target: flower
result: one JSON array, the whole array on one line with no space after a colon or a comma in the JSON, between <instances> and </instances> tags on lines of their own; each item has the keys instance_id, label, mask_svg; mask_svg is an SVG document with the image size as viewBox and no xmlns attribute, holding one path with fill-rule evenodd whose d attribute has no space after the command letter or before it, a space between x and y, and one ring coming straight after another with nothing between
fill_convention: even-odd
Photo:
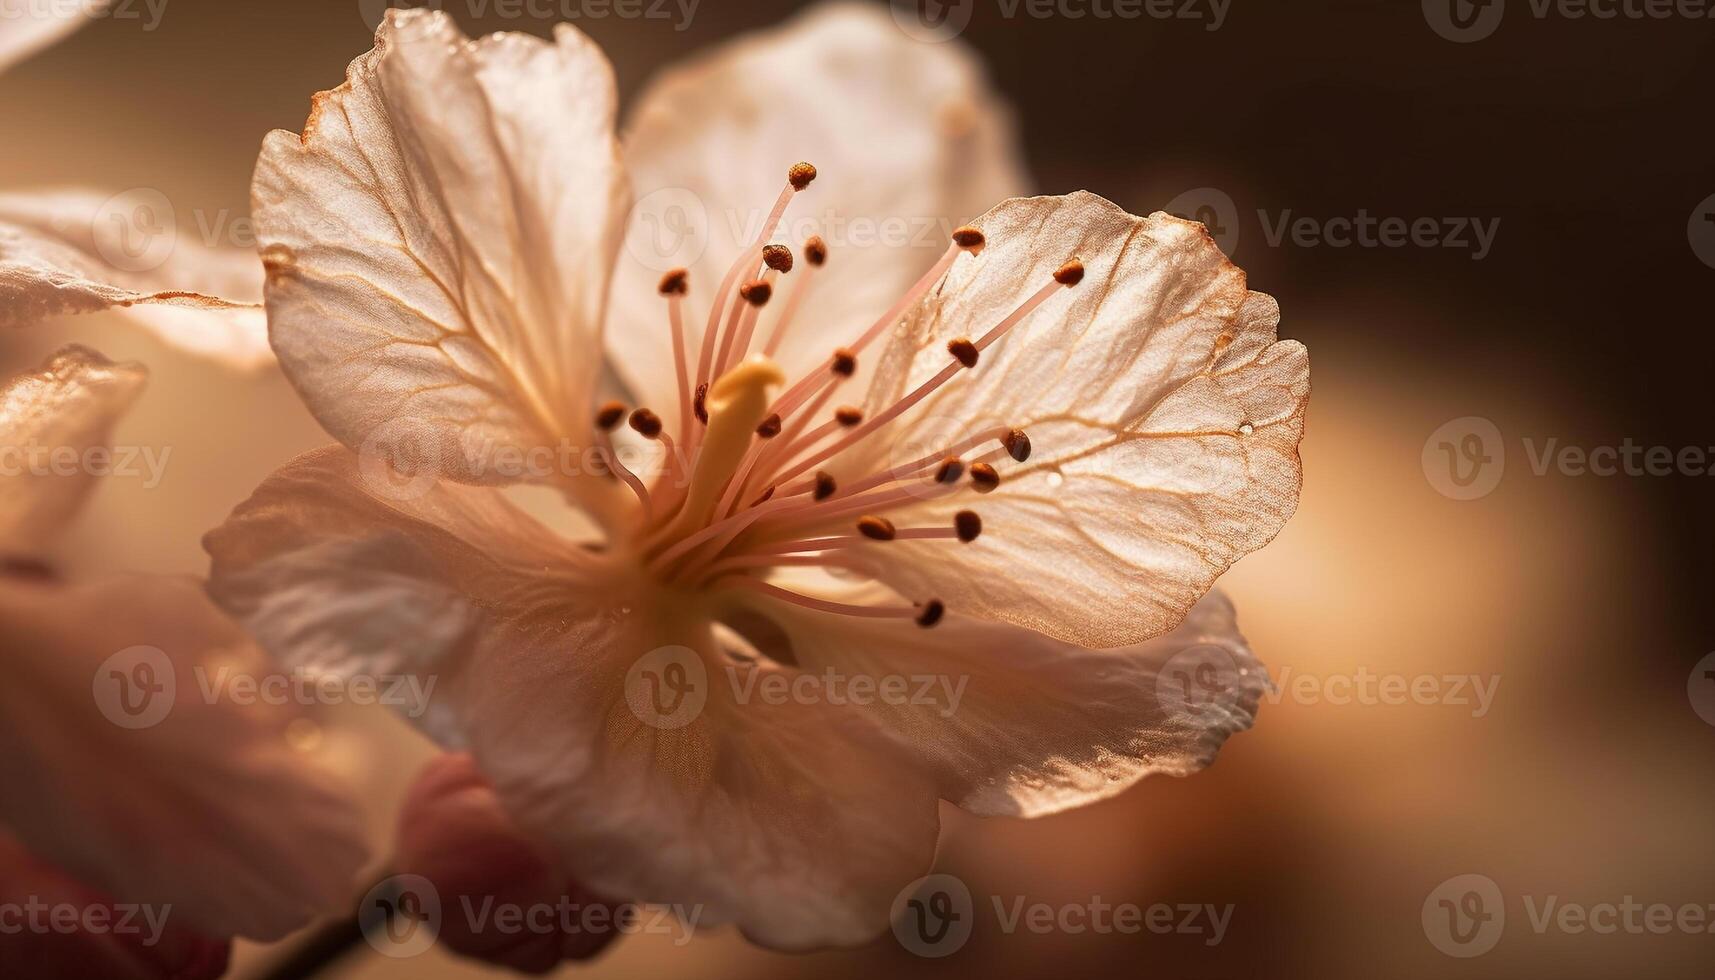
<instances>
[{"instance_id":1,"label":"flower","mask_svg":"<svg viewBox=\"0 0 1715 980\"><path fill-rule=\"evenodd\" d=\"M15 873L81 905L118 901L144 904L170 919L176 937L160 955L186 957L185 970L220 969L230 936L274 939L344 902L365 853L358 812L338 778L288 743L287 727L301 715L293 706L201 696L206 687L232 675L262 678L272 671L262 651L211 603L198 582L132 575L91 582L62 582L39 560L93 484L86 468L58 463L107 446L111 429L146 381L140 365L112 363L93 351L71 346L0 389L0 564L0 763L0 839L9 884ZM112 966L144 970L150 954L78 936L41 963L66 955L114 958ZM45 939L14 933L10 942L40 945Z\"/></svg>"},{"instance_id":2,"label":"flower","mask_svg":"<svg viewBox=\"0 0 1715 980\"><path fill-rule=\"evenodd\" d=\"M1235 559L1268 541L1295 508L1308 377L1304 348L1274 336L1279 313L1195 224L1162 214L1139 218L1090 193L1000 200L970 203L969 196L1014 181L1008 124L963 53L908 41L874 10L840 5L813 13L779 36L742 43L656 84L618 140L611 69L585 36L563 25L550 43L512 34L468 40L443 15L393 11L339 89L318 95L304 133L269 136L253 184L272 342L285 372L338 445L287 464L208 537L211 594L280 658L325 669L436 674L442 695L428 727L448 746L467 749L520 829L546 844L591 891L632 900L702 906L705 922L734 921L757 943L791 949L861 942L884 929L896 892L931 865L942 798L978 814L1043 815L1110 796L1148 774L1193 772L1251 718L1266 682L1212 583ZM948 217L933 259L914 244L781 240L787 214L818 193L843 217ZM508 486L547 485L581 514L584 534L558 534L525 512ZM701 209L734 247L657 251L650 237ZM945 679L947 699L856 697L891 678Z\"/></svg>"}]
</instances>

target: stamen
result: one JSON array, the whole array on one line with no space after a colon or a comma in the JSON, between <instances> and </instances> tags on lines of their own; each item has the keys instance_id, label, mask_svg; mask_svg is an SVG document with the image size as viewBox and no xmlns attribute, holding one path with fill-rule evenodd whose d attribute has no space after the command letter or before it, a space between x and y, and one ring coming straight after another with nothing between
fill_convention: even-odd
<instances>
[{"instance_id":1,"label":"stamen","mask_svg":"<svg viewBox=\"0 0 1715 980\"><path fill-rule=\"evenodd\" d=\"M820 237L813 236L804 243L804 254L811 267L799 276L784 309L775 324L763 349L764 355L771 358L775 357L790 325L795 322L796 316L811 286L814 270L824 264L827 258L827 247Z\"/></svg>"},{"instance_id":2,"label":"stamen","mask_svg":"<svg viewBox=\"0 0 1715 980\"><path fill-rule=\"evenodd\" d=\"M1076 285L1083 279L1085 272L1083 264L1077 259L1072 259L1060 267L1054 274L1055 281L1062 285L1070 287Z\"/></svg>"},{"instance_id":3,"label":"stamen","mask_svg":"<svg viewBox=\"0 0 1715 980\"><path fill-rule=\"evenodd\" d=\"M813 498L818 501L826 499L836 491L837 485L835 478L831 475L824 471L818 471L815 476L815 481L813 493Z\"/></svg>"},{"instance_id":4,"label":"stamen","mask_svg":"<svg viewBox=\"0 0 1715 980\"><path fill-rule=\"evenodd\" d=\"M843 406L835 410L835 420L840 426L849 428L860 424L864 418L862 410L854 406Z\"/></svg>"},{"instance_id":5,"label":"stamen","mask_svg":"<svg viewBox=\"0 0 1715 980\"><path fill-rule=\"evenodd\" d=\"M691 407L690 402L690 383L683 318L683 301L688 291L688 269L673 269L663 276L660 282L660 293L668 298L671 340L678 388L679 418L679 432L683 436L690 432Z\"/></svg>"},{"instance_id":6,"label":"stamen","mask_svg":"<svg viewBox=\"0 0 1715 980\"><path fill-rule=\"evenodd\" d=\"M897 535L896 527L885 518L873 515L869 515L860 519L856 525L859 532L869 539L880 541L893 541Z\"/></svg>"},{"instance_id":7,"label":"stamen","mask_svg":"<svg viewBox=\"0 0 1715 980\"><path fill-rule=\"evenodd\" d=\"M967 338L958 338L948 343L947 350L966 368L974 368L978 362L980 352L974 344Z\"/></svg>"},{"instance_id":8,"label":"stamen","mask_svg":"<svg viewBox=\"0 0 1715 980\"><path fill-rule=\"evenodd\" d=\"M803 248L805 256L812 266L820 267L826 263L828 256L828 249L824 241L818 236L811 236L804 244Z\"/></svg>"},{"instance_id":9,"label":"stamen","mask_svg":"<svg viewBox=\"0 0 1715 980\"><path fill-rule=\"evenodd\" d=\"M652 507L648 490L637 476L620 462L609 435L625 415L625 406L616 400L605 403L599 410L595 420L597 428L595 435L599 457L610 473L625 482L637 498L643 510L645 526L652 520Z\"/></svg>"},{"instance_id":10,"label":"stamen","mask_svg":"<svg viewBox=\"0 0 1715 980\"><path fill-rule=\"evenodd\" d=\"M743 284L740 288L740 296L753 307L761 307L767 304L772 295L772 284L766 280L756 280Z\"/></svg>"},{"instance_id":11,"label":"stamen","mask_svg":"<svg viewBox=\"0 0 1715 980\"><path fill-rule=\"evenodd\" d=\"M964 462L956 457L950 457L942 461L934 479L938 484L949 485L956 484L963 475L965 468Z\"/></svg>"},{"instance_id":12,"label":"stamen","mask_svg":"<svg viewBox=\"0 0 1715 980\"><path fill-rule=\"evenodd\" d=\"M597 427L603 431L612 431L626 415L626 407L623 403L616 401L609 401L598 410L595 420Z\"/></svg>"},{"instance_id":13,"label":"stamen","mask_svg":"<svg viewBox=\"0 0 1715 980\"><path fill-rule=\"evenodd\" d=\"M793 254L787 246L780 244L771 244L764 247L762 255L764 264L769 268L782 274L790 272L795 264Z\"/></svg>"},{"instance_id":14,"label":"stamen","mask_svg":"<svg viewBox=\"0 0 1715 980\"><path fill-rule=\"evenodd\" d=\"M706 425L709 419L706 407L706 399L709 386L706 382L698 385L694 399L694 413L698 421Z\"/></svg>"},{"instance_id":15,"label":"stamen","mask_svg":"<svg viewBox=\"0 0 1715 980\"><path fill-rule=\"evenodd\" d=\"M660 436L662 432L662 423L658 416L646 408L641 407L632 412L629 421L630 427L645 438L653 440Z\"/></svg>"},{"instance_id":16,"label":"stamen","mask_svg":"<svg viewBox=\"0 0 1715 980\"><path fill-rule=\"evenodd\" d=\"M924 628L933 628L943 617L945 610L944 604L940 600L931 599L923 606L920 614L915 619L915 623Z\"/></svg>"},{"instance_id":17,"label":"stamen","mask_svg":"<svg viewBox=\"0 0 1715 980\"><path fill-rule=\"evenodd\" d=\"M959 247L974 254L978 254L986 244L986 238L981 230L969 225L965 225L954 230L951 235L952 241Z\"/></svg>"},{"instance_id":18,"label":"stamen","mask_svg":"<svg viewBox=\"0 0 1715 980\"><path fill-rule=\"evenodd\" d=\"M958 539L962 542L969 543L975 540L981 533L983 525L980 516L972 510L962 510L955 515L954 524Z\"/></svg>"},{"instance_id":19,"label":"stamen","mask_svg":"<svg viewBox=\"0 0 1715 980\"><path fill-rule=\"evenodd\" d=\"M780 434L782 427L782 420L778 414L769 414L756 428L756 434L764 439L771 439Z\"/></svg>"},{"instance_id":20,"label":"stamen","mask_svg":"<svg viewBox=\"0 0 1715 980\"><path fill-rule=\"evenodd\" d=\"M849 377L854 374L857 366L856 354L848 348L840 348L835 350L830 363L829 368L832 374L842 377Z\"/></svg>"},{"instance_id":21,"label":"stamen","mask_svg":"<svg viewBox=\"0 0 1715 980\"><path fill-rule=\"evenodd\" d=\"M1017 462L1024 462L1029 458L1032 448L1028 435L1021 429L1013 428L1003 437L1001 441L1011 458Z\"/></svg>"},{"instance_id":22,"label":"stamen","mask_svg":"<svg viewBox=\"0 0 1715 980\"><path fill-rule=\"evenodd\" d=\"M999 486L1001 481L998 473L993 467L986 463L975 463L970 468L970 475L973 488L979 493L985 494L991 492Z\"/></svg>"},{"instance_id":23,"label":"stamen","mask_svg":"<svg viewBox=\"0 0 1715 980\"><path fill-rule=\"evenodd\" d=\"M790 169L788 178L795 191L803 191L818 175L817 168L807 162L799 162Z\"/></svg>"}]
</instances>

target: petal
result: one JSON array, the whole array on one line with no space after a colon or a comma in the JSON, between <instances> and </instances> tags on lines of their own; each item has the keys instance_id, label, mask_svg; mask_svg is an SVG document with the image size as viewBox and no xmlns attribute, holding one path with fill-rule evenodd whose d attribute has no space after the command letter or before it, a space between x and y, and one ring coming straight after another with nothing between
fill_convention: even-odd
<instances>
[{"instance_id":1,"label":"petal","mask_svg":"<svg viewBox=\"0 0 1715 980\"><path fill-rule=\"evenodd\" d=\"M499 34L469 42L443 13L390 10L371 51L350 64L345 85L318 96L302 137L276 130L265 141L252 191L264 264L271 339L286 372L324 427L349 448L407 435L424 443L407 449L452 479L474 483L518 483L518 475L484 465L493 447L535 448L563 439L588 446L605 287L628 196L612 130L615 96L610 65L586 37L563 25L552 44L520 34Z\"/></svg>"},{"instance_id":2,"label":"petal","mask_svg":"<svg viewBox=\"0 0 1715 980\"><path fill-rule=\"evenodd\" d=\"M117 195L82 189L0 194L0 328L29 326L47 317L115 309L176 347L242 369L255 369L271 362L261 301L262 268L253 249L210 247L179 233L170 201L158 191L137 188Z\"/></svg>"},{"instance_id":3,"label":"petal","mask_svg":"<svg viewBox=\"0 0 1715 980\"><path fill-rule=\"evenodd\" d=\"M45 547L78 512L96 482L90 456L106 448L114 425L133 403L146 382L147 372L138 364L115 364L94 351L75 345L60 350L35 371L20 375L0 386L0 552L33 552Z\"/></svg>"},{"instance_id":4,"label":"petal","mask_svg":"<svg viewBox=\"0 0 1715 980\"><path fill-rule=\"evenodd\" d=\"M864 942L887 928L889 908L899 889L925 871L932 859L937 823L934 787L866 718L822 704L742 702L717 667L728 662L715 648L707 626L687 624L681 608L643 603L619 609L594 607L556 633L521 631L486 648L504 658L472 670L462 707L476 760L522 827L554 845L581 882L601 893L675 906L701 914L697 927L735 920L747 937L770 948L799 949ZM690 692L677 704L652 704L649 683L668 684L667 701L675 699L674 670L685 670ZM696 646L660 645L666 623L678 622L675 636ZM761 665L758 676L782 669Z\"/></svg>"},{"instance_id":5,"label":"petal","mask_svg":"<svg viewBox=\"0 0 1715 980\"><path fill-rule=\"evenodd\" d=\"M798 260L757 327L757 349L807 273L814 282L780 352L789 377L811 369L873 322L940 256L952 229L1004 198L1024 192L1027 185L1009 111L992 91L976 58L962 44L925 44L907 38L881 6L844 3L821 6L780 28L732 42L663 75L641 96L626 133L626 158L639 199L616 273L608 344L617 370L639 398L670 419L677 403L665 306L656 282L670 266L691 269L687 317L693 363L714 293L729 266L759 229L791 166L802 159L816 164L822 176L791 205L774 240L791 246ZM800 246L813 233L831 248L828 264L810 274Z\"/></svg>"},{"instance_id":6,"label":"petal","mask_svg":"<svg viewBox=\"0 0 1715 980\"><path fill-rule=\"evenodd\" d=\"M364 858L359 813L340 782L286 742L285 729L299 712L277 702L208 695L233 676L261 677L271 669L261 651L214 609L194 582L138 577L73 588L0 582L0 642L10 678L0 689L0 773L7 790L0 802L0 818L31 851L121 900L169 904L186 922L211 935L273 939L344 903Z\"/></svg>"},{"instance_id":7,"label":"petal","mask_svg":"<svg viewBox=\"0 0 1715 980\"><path fill-rule=\"evenodd\" d=\"M444 704L472 648L491 627L491 618L544 605L551 610L588 584L575 573L589 560L507 502L498 490L445 483L395 484L340 446L304 454L274 474L218 528L204 538L211 559L209 594L281 663L337 676L412 677L411 696L400 705L407 717L447 745L462 741Z\"/></svg>"},{"instance_id":8,"label":"petal","mask_svg":"<svg viewBox=\"0 0 1715 980\"><path fill-rule=\"evenodd\" d=\"M0 8L0 50L0 72L65 38L105 11L109 0L86 0L76 3L30 3Z\"/></svg>"},{"instance_id":9,"label":"petal","mask_svg":"<svg viewBox=\"0 0 1715 980\"><path fill-rule=\"evenodd\" d=\"M1244 274L1224 258L1200 225L1160 213L1141 219L1092 194L1007 201L979 221L990 241L980 257L962 257L939 288L903 324L878 370L867 408L877 414L951 362L946 344L957 337L979 337L1042 287L1061 263L1077 256L1086 270L1079 285L1056 289L1046 303L896 423L871 436L838 462L844 473L878 471L997 427L1022 427L1034 448L1026 462L1015 463L990 442L966 458L999 454L1000 489L983 497L967 491L914 503L889 516L900 526L950 526L957 510L974 509L983 520L983 535L969 545L903 540L866 548L885 582L912 598L939 597L953 610L1014 624L1092 648L1136 643L1171 630L1232 562L1269 541L1295 509L1302 478L1298 450L1309 389L1307 352L1295 341L1275 341L1278 308L1270 297L1246 291Z\"/></svg>"},{"instance_id":10,"label":"petal","mask_svg":"<svg viewBox=\"0 0 1715 980\"><path fill-rule=\"evenodd\" d=\"M1210 764L1228 736L1250 727L1268 679L1238 630L1231 603L1217 591L1197 604L1184 623L1170 633L1134 646L1092 651L1012 626L951 614L927 631L908 621L838 616L758 596L746 600L785 631L800 670L829 678L828 690L837 696L841 690L936 773L941 796L978 815L1037 817L1092 803L1116 794L1151 774L1187 775ZM1198 680L1189 702L1181 685L1188 670Z\"/></svg>"}]
</instances>

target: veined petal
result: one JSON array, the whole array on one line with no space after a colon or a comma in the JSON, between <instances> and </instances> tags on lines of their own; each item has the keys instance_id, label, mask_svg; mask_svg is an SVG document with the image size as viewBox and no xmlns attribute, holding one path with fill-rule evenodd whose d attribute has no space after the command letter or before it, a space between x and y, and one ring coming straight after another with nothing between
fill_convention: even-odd
<instances>
[{"instance_id":1,"label":"veined petal","mask_svg":"<svg viewBox=\"0 0 1715 980\"><path fill-rule=\"evenodd\" d=\"M142 188L116 195L97 191L61 189L0 194L0 328L28 326L52 316L116 310L178 348L242 369L255 369L271 361L261 300L262 266L253 249L211 247L178 233L170 202L158 192Z\"/></svg>"},{"instance_id":2,"label":"veined petal","mask_svg":"<svg viewBox=\"0 0 1715 980\"><path fill-rule=\"evenodd\" d=\"M77 3L17 3L17 9L8 10L12 0L0 5L0 32L0 72L65 38L105 11L110 0L83 0Z\"/></svg>"},{"instance_id":3,"label":"veined petal","mask_svg":"<svg viewBox=\"0 0 1715 980\"><path fill-rule=\"evenodd\" d=\"M511 505L498 490L447 483L394 484L346 449L337 446L304 454L275 473L218 528L204 537L212 560L208 592L280 662L340 677L411 677L418 697L401 706L408 717L446 745L462 743L448 706L472 650L509 617L553 616L600 581L599 574L578 575L592 560Z\"/></svg>"},{"instance_id":4,"label":"veined petal","mask_svg":"<svg viewBox=\"0 0 1715 980\"><path fill-rule=\"evenodd\" d=\"M116 421L127 411L146 383L147 373L141 365L113 363L94 351L75 345L60 350L38 369L0 384L0 442L8 456L0 470L0 552L30 553L46 546L77 513L95 485L94 468L87 465L90 452L106 446Z\"/></svg>"},{"instance_id":5,"label":"veined petal","mask_svg":"<svg viewBox=\"0 0 1715 980\"><path fill-rule=\"evenodd\" d=\"M755 347L761 349L797 287L810 284L778 357L790 378L812 369L882 315L942 253L954 228L1027 186L1010 112L992 91L976 58L960 43L926 44L908 38L879 5L840 3L815 8L784 27L731 42L666 73L643 94L629 120L624 152L639 199L616 273L608 344L615 367L640 400L671 418L677 404L665 305L654 287L664 271L677 265L689 268L689 354L695 361L709 305L726 270L755 235L784 184L788 167L801 160L815 164L822 176L791 205L774 240L796 252L795 270L782 278L756 329ZM800 246L811 234L823 237L830 251L826 266L812 269Z\"/></svg>"},{"instance_id":6,"label":"veined petal","mask_svg":"<svg viewBox=\"0 0 1715 980\"><path fill-rule=\"evenodd\" d=\"M1298 452L1309 388L1307 353L1296 341L1275 341L1278 307L1268 296L1247 291L1244 274L1222 255L1200 225L1160 213L1141 219L1092 194L1080 194L1008 201L978 221L990 240L982 255L960 257L943 284L903 322L878 370L867 408L877 414L951 363L949 341L982 336L1046 284L1054 291L1041 306L890 427L878 431L837 462L843 473L878 471L982 432L1022 427L1034 448L1025 462L1013 462L996 441L974 449L967 459L990 458L1001 479L994 493L932 496L888 515L901 526L952 526L956 511L973 508L983 520L983 535L967 545L904 540L863 547L885 581L906 595L939 597L953 610L1032 629L1091 648L1133 644L1171 630L1231 563L1270 540L1295 509L1302 480ZM1081 283L1055 286L1054 271L1070 258L1083 262Z\"/></svg>"},{"instance_id":7,"label":"veined petal","mask_svg":"<svg viewBox=\"0 0 1715 980\"><path fill-rule=\"evenodd\" d=\"M1239 632L1230 602L1217 591L1200 601L1181 625L1169 633L1137 645L1093 651L1010 625L950 613L930 631L903 619L867 619L834 615L764 597L746 596L745 601L786 631L799 670L812 675L824 673L848 691L867 690L867 700L851 709L865 712L936 774L941 796L978 815L1037 817L1088 804L1117 794L1150 774L1187 775L1208 765L1230 734L1249 728L1269 681Z\"/></svg>"},{"instance_id":8,"label":"veined petal","mask_svg":"<svg viewBox=\"0 0 1715 980\"><path fill-rule=\"evenodd\" d=\"M509 640L484 647L502 657L472 670L461 706L475 758L521 826L554 846L580 881L602 894L696 908L703 913L699 926L735 921L749 939L771 948L798 949L861 943L886 930L890 905L899 889L926 871L932 859L937 823L934 786L867 718L826 705L745 698L725 668L734 662L715 642L707 624L689 623L679 607L635 602L625 607L596 608L549 631L514 631ZM669 639L661 624L675 621L684 627ZM761 664L752 679L781 670Z\"/></svg>"},{"instance_id":9,"label":"veined petal","mask_svg":"<svg viewBox=\"0 0 1715 980\"><path fill-rule=\"evenodd\" d=\"M629 198L612 128L615 98L611 68L595 46L578 31L562 25L553 44L515 33L468 40L439 12L394 10L378 30L375 49L351 63L344 86L318 96L302 137L277 130L264 143L252 191L264 264L271 339L285 370L323 426L353 450L382 441L434 470L463 483L520 483L518 474L482 465L494 447L534 449L562 440L588 447L606 282Z\"/></svg>"},{"instance_id":10,"label":"veined petal","mask_svg":"<svg viewBox=\"0 0 1715 980\"><path fill-rule=\"evenodd\" d=\"M194 582L174 579L132 578L71 588L0 579L0 648L9 681L0 687L0 819L31 851L122 901L166 904L207 935L275 939L347 901L364 856L360 816L341 782L287 742L284 732L296 709L261 699L251 703L205 694L236 674L260 679L272 670L261 651L211 605Z\"/></svg>"}]
</instances>

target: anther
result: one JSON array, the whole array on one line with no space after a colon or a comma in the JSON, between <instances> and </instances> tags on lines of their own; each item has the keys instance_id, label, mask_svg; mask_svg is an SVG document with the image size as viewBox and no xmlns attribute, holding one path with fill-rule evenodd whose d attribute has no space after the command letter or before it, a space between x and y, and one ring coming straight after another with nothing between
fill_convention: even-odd
<instances>
[{"instance_id":1,"label":"anther","mask_svg":"<svg viewBox=\"0 0 1715 980\"><path fill-rule=\"evenodd\" d=\"M930 628L936 625L943 617L945 610L943 603L938 600L932 599L923 605L922 610L915 619L916 624L924 628Z\"/></svg>"},{"instance_id":2,"label":"anther","mask_svg":"<svg viewBox=\"0 0 1715 980\"><path fill-rule=\"evenodd\" d=\"M960 248L975 253L981 250L986 243L986 239L982 231L972 226L966 225L956 229L952 233L952 241Z\"/></svg>"},{"instance_id":3,"label":"anther","mask_svg":"<svg viewBox=\"0 0 1715 980\"><path fill-rule=\"evenodd\" d=\"M892 541L897 535L896 529L892 522L882 517L871 515L860 518L856 525L859 532L868 538L879 541Z\"/></svg>"},{"instance_id":4,"label":"anther","mask_svg":"<svg viewBox=\"0 0 1715 980\"><path fill-rule=\"evenodd\" d=\"M823 471L818 471L815 475L815 480L813 494L814 499L818 501L828 498L836 491L837 485L833 476Z\"/></svg>"},{"instance_id":5,"label":"anther","mask_svg":"<svg viewBox=\"0 0 1715 980\"><path fill-rule=\"evenodd\" d=\"M942 461L936 473L935 480L938 484L949 485L956 484L965 471L965 465L962 460L956 457L948 457Z\"/></svg>"},{"instance_id":6,"label":"anther","mask_svg":"<svg viewBox=\"0 0 1715 980\"><path fill-rule=\"evenodd\" d=\"M852 427L861 423L863 419L863 413L859 408L852 406L843 406L836 409L834 416L836 421L843 427Z\"/></svg>"},{"instance_id":7,"label":"anther","mask_svg":"<svg viewBox=\"0 0 1715 980\"><path fill-rule=\"evenodd\" d=\"M706 426L709 420L706 405L706 398L709 386L707 383L702 383L697 386L694 398L693 408L695 417Z\"/></svg>"},{"instance_id":8,"label":"anther","mask_svg":"<svg viewBox=\"0 0 1715 980\"><path fill-rule=\"evenodd\" d=\"M688 270L683 268L676 268L665 273L660 280L658 289L661 295L685 295L688 291Z\"/></svg>"},{"instance_id":9,"label":"anther","mask_svg":"<svg viewBox=\"0 0 1715 980\"><path fill-rule=\"evenodd\" d=\"M975 463L970 468L970 476L974 489L980 493L987 493L992 491L1000 485L1000 477L997 471L990 465L986 463Z\"/></svg>"},{"instance_id":10,"label":"anther","mask_svg":"<svg viewBox=\"0 0 1715 980\"><path fill-rule=\"evenodd\" d=\"M974 541L981 533L983 524L980 517L975 511L964 510L955 514L954 525L959 541L967 543Z\"/></svg>"},{"instance_id":11,"label":"anther","mask_svg":"<svg viewBox=\"0 0 1715 980\"><path fill-rule=\"evenodd\" d=\"M980 352L974 343L967 338L958 338L949 342L947 346L948 351L966 368L973 368L978 362Z\"/></svg>"},{"instance_id":12,"label":"anther","mask_svg":"<svg viewBox=\"0 0 1715 980\"><path fill-rule=\"evenodd\" d=\"M662 430L662 422L656 414L646 408L640 407L631 413L629 423L631 428L646 438L653 440L659 436Z\"/></svg>"},{"instance_id":13,"label":"anther","mask_svg":"<svg viewBox=\"0 0 1715 980\"><path fill-rule=\"evenodd\" d=\"M826 243L818 236L811 236L803 245L804 256L812 266L822 266L828 258L828 249Z\"/></svg>"},{"instance_id":14,"label":"anther","mask_svg":"<svg viewBox=\"0 0 1715 980\"><path fill-rule=\"evenodd\" d=\"M844 377L849 377L856 371L857 361L855 353L845 348L839 348L834 352L830 368L834 374Z\"/></svg>"},{"instance_id":15,"label":"anther","mask_svg":"<svg viewBox=\"0 0 1715 980\"><path fill-rule=\"evenodd\" d=\"M783 274L791 271L794 265L794 259L793 254L787 246L779 244L771 244L764 247L762 255L764 263L769 268Z\"/></svg>"},{"instance_id":16,"label":"anther","mask_svg":"<svg viewBox=\"0 0 1715 980\"><path fill-rule=\"evenodd\" d=\"M1002 444L1012 459L1018 462L1025 462L1031 454L1032 446L1028 436L1022 429L1012 428L1001 439Z\"/></svg>"},{"instance_id":17,"label":"anther","mask_svg":"<svg viewBox=\"0 0 1715 980\"><path fill-rule=\"evenodd\" d=\"M754 307L761 307L767 304L772 295L772 285L765 280L755 280L742 285L739 290L740 297Z\"/></svg>"},{"instance_id":18,"label":"anther","mask_svg":"<svg viewBox=\"0 0 1715 980\"><path fill-rule=\"evenodd\" d=\"M606 402L598 411L595 420L597 427L604 431L612 431L626 415L626 407L623 403L616 401Z\"/></svg>"},{"instance_id":19,"label":"anther","mask_svg":"<svg viewBox=\"0 0 1715 980\"><path fill-rule=\"evenodd\" d=\"M770 439L778 435L782 429L782 418L776 413L772 413L756 426L756 434L765 439Z\"/></svg>"},{"instance_id":20,"label":"anther","mask_svg":"<svg viewBox=\"0 0 1715 980\"><path fill-rule=\"evenodd\" d=\"M1056 282L1069 287L1078 284L1084 276L1085 270L1083 264L1078 259L1072 259L1065 263L1055 272L1053 277Z\"/></svg>"},{"instance_id":21,"label":"anther","mask_svg":"<svg viewBox=\"0 0 1715 980\"><path fill-rule=\"evenodd\" d=\"M817 177L817 169L811 164L807 162L800 162L791 167L787 178L795 190L802 191Z\"/></svg>"}]
</instances>

